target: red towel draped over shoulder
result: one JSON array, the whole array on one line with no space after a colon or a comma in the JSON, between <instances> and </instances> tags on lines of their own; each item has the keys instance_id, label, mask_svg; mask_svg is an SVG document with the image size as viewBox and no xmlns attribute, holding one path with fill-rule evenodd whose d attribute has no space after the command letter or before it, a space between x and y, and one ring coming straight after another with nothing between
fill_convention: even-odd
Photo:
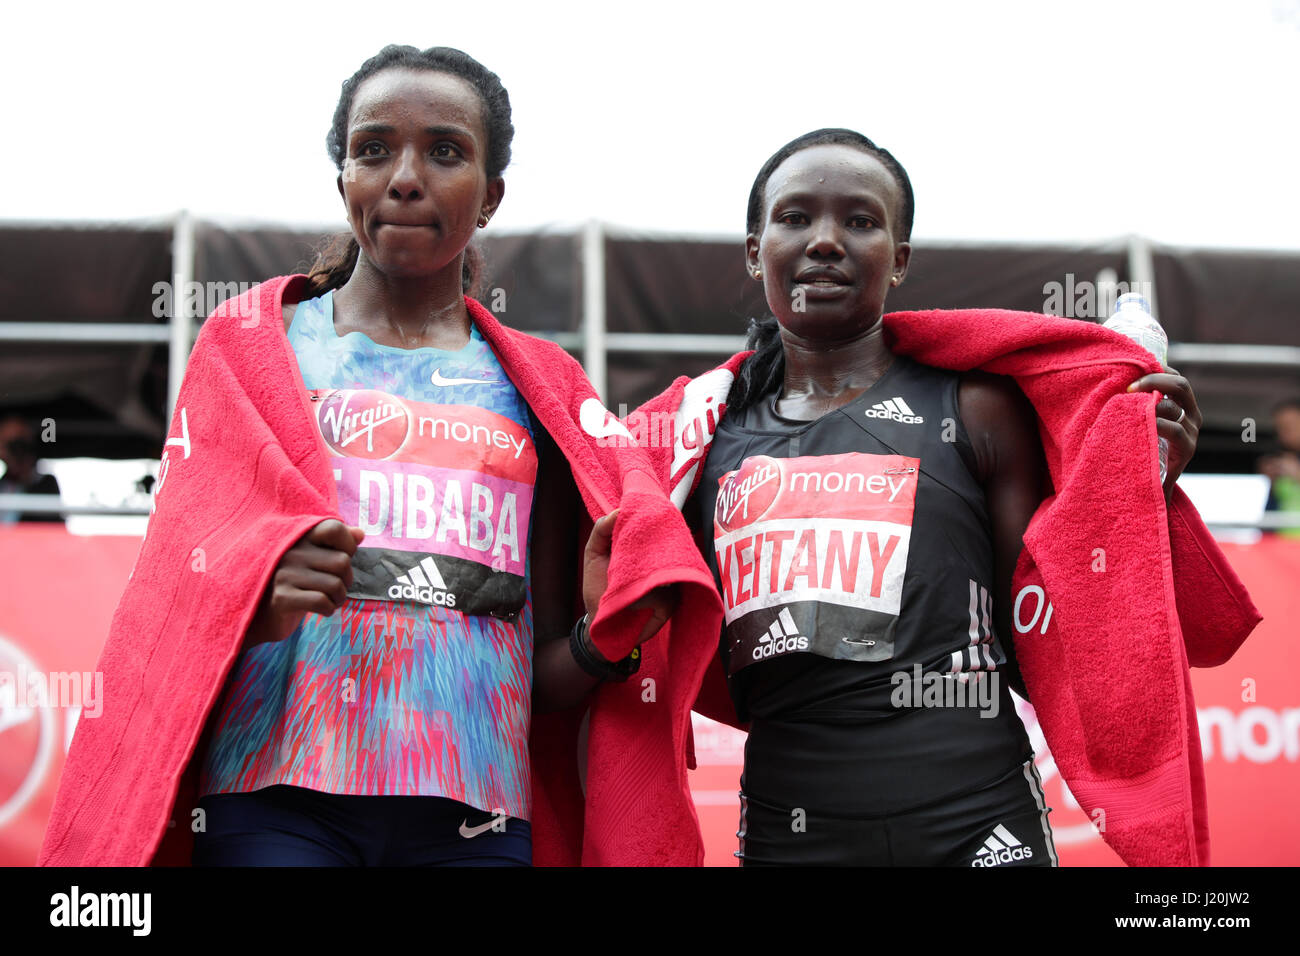
<instances>
[{"instance_id":1,"label":"red towel draped over shoulder","mask_svg":"<svg viewBox=\"0 0 1300 956\"><path fill-rule=\"evenodd\" d=\"M189 862L199 766L208 718L238 654L256 606L283 554L307 529L339 514L329 459L308 405L295 357L284 333L281 306L306 294L305 276L272 279L223 305L205 322L191 355L166 443L150 526L98 663L106 678L103 714L78 723L39 857L43 865L136 865ZM581 709L535 717L531 734L534 860L539 864L699 865L703 846L686 779L690 705L715 645L670 641L666 633L646 643L640 674L626 684L602 684L591 696L584 796L577 755ZM605 656L619 660L634 646L643 614L630 606L659 584L679 584L679 613L716 635L723 615L711 578L680 516L665 495L647 456L636 448L612 447L598 438L612 421L577 362L553 344L504 327L477 302L466 300L472 318L533 411L566 456L591 518L619 507L605 596L590 631ZM541 557L579 562L578 555Z\"/></svg>"},{"instance_id":2,"label":"red towel draped over shoulder","mask_svg":"<svg viewBox=\"0 0 1300 956\"><path fill-rule=\"evenodd\" d=\"M1103 829L1104 840L1130 865L1208 865L1209 835L1200 742L1188 668L1226 662L1262 618L1185 493L1175 487L1170 513L1159 481L1153 393L1126 393L1127 386L1144 374L1161 370L1154 358L1127 339L1092 323L1003 310L946 310L887 314L882 319L889 348L926 365L960 371L976 369L1012 377L1034 407L1055 493L1041 503L1027 527L1011 593L1033 603L1041 592L1054 611L1047 624L1013 635L1018 660L1044 735L1063 777L1083 808ZM747 352L696 379L681 378L637 413L674 416L675 445L648 449L665 490L680 508L694 488L728 389ZM703 713L735 721L716 667L696 704ZM672 622L671 640L717 641L717 635L694 634L694 622L679 615Z\"/></svg>"}]
</instances>

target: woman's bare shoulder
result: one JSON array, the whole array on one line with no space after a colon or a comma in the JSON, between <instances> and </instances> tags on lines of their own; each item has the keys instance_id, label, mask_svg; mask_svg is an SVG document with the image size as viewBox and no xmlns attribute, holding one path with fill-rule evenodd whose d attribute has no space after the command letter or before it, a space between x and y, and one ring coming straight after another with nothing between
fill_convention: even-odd
<instances>
[{"instance_id":1,"label":"woman's bare shoulder","mask_svg":"<svg viewBox=\"0 0 1300 956\"><path fill-rule=\"evenodd\" d=\"M976 455L981 481L997 473L999 461L1009 467L1014 463L1040 458L1038 429L1036 412L1013 378L990 374L977 370L962 372L958 396L959 413Z\"/></svg>"}]
</instances>

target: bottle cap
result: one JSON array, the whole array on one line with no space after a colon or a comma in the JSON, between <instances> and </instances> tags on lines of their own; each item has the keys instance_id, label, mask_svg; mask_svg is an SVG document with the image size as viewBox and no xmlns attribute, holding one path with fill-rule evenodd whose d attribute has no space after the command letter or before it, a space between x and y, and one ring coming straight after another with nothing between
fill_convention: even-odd
<instances>
[{"instance_id":1,"label":"bottle cap","mask_svg":"<svg viewBox=\"0 0 1300 956\"><path fill-rule=\"evenodd\" d=\"M1150 315L1152 312L1150 304L1146 297L1139 293L1130 292L1122 295L1117 298L1114 311L1117 313L1127 308L1138 309Z\"/></svg>"}]
</instances>

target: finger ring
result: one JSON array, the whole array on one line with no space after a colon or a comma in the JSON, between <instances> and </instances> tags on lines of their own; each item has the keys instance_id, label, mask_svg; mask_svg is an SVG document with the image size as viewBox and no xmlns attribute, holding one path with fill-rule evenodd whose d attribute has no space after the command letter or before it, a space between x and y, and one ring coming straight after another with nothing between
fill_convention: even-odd
<instances>
[{"instance_id":1,"label":"finger ring","mask_svg":"<svg viewBox=\"0 0 1300 956\"><path fill-rule=\"evenodd\" d=\"M1185 409L1180 408L1180 414L1178 418L1174 422L1175 424L1180 423L1186 417Z\"/></svg>"}]
</instances>

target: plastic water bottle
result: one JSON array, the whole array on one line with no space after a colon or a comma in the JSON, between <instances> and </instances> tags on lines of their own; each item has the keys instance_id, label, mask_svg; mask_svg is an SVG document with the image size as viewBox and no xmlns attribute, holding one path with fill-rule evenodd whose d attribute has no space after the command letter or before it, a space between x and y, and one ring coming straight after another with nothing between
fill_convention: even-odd
<instances>
[{"instance_id":1,"label":"plastic water bottle","mask_svg":"<svg viewBox=\"0 0 1300 956\"><path fill-rule=\"evenodd\" d=\"M1137 293L1126 293L1117 299L1114 314L1103 324L1108 328L1131 339L1146 349L1157 358L1163 368L1167 363L1168 341L1165 332L1152 314L1150 305L1145 296ZM1168 440L1160 436L1158 443L1161 485L1167 476Z\"/></svg>"}]
</instances>

